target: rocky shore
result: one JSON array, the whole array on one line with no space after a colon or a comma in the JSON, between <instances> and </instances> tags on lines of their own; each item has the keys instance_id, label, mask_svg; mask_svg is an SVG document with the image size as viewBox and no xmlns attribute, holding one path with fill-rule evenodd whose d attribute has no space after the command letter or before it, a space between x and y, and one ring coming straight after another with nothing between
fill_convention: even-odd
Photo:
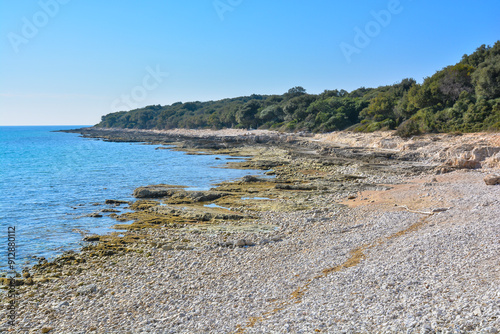
<instances>
[{"instance_id":1,"label":"rocky shore","mask_svg":"<svg viewBox=\"0 0 500 334\"><path fill-rule=\"evenodd\" d=\"M0 331L23 333L497 333L500 329L500 188L495 178L500 168L500 134L433 135L404 140L389 133L364 134L346 133L293 135L264 131L227 130L223 131L147 130L91 129L79 130L84 136L119 141L141 141L172 145L191 154L221 153L249 157L246 161L229 163L231 168L256 168L266 170L267 177L247 177L222 183L205 192L186 191L182 186L148 185L134 190L135 202L126 204L118 199L110 200L108 214L116 218L119 231L105 236L86 236L89 245L77 253L68 253L51 262L42 261L17 279L19 299L17 324L11 328L7 325L5 304L0 311ZM132 209L122 214L113 211L118 204Z\"/></svg>"}]
</instances>

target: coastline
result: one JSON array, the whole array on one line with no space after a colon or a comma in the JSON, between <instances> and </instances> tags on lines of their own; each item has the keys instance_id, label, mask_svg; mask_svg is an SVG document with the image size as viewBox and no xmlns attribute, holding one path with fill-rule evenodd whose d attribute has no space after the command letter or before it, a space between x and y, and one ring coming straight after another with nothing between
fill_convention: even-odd
<instances>
[{"instance_id":1,"label":"coastline","mask_svg":"<svg viewBox=\"0 0 500 334\"><path fill-rule=\"evenodd\" d=\"M102 239L78 254L68 254L41 268L40 273L33 273L34 285L20 287L20 298L24 316L19 329L48 330L52 333L75 332L143 332L149 331L196 332L350 332L373 333L430 330L451 330L458 326L462 331L475 332L492 328L500 330L498 261L500 229L498 221L499 186L486 186L482 180L485 175L498 172L499 134L477 134L473 136L431 135L405 140L383 133L365 135L345 133L297 136L263 131L254 133L242 130L220 132L175 130L168 132L128 130L82 131L83 135L121 141L145 141L174 144L177 149L194 153L223 153L250 157L247 161L235 163L230 167L264 169L276 179L248 179L222 183L209 192L186 192L181 189L165 186L142 189L163 192L164 198L137 199L134 215L122 219L136 219L134 228L120 237L120 233ZM46 314L36 314L40 306ZM210 203L220 207L206 208Z\"/></svg>"}]
</instances>

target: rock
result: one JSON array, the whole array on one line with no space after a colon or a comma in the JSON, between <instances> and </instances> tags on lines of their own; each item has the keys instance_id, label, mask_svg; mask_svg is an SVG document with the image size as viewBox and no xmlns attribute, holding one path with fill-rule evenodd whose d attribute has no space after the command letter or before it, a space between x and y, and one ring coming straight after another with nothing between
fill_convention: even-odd
<instances>
[{"instance_id":1,"label":"rock","mask_svg":"<svg viewBox=\"0 0 500 334\"><path fill-rule=\"evenodd\" d=\"M91 242L98 241L100 240L100 236L98 235L91 235L89 236L85 236L83 239L83 241Z\"/></svg>"},{"instance_id":2,"label":"rock","mask_svg":"<svg viewBox=\"0 0 500 334\"><path fill-rule=\"evenodd\" d=\"M130 204L130 202L129 201L125 201L117 200L107 199L105 202L105 204L110 205L116 205L118 206L122 204Z\"/></svg>"},{"instance_id":3,"label":"rock","mask_svg":"<svg viewBox=\"0 0 500 334\"><path fill-rule=\"evenodd\" d=\"M47 327L42 327L41 332L42 333L47 333L54 329L53 327L49 326Z\"/></svg>"},{"instance_id":4,"label":"rock","mask_svg":"<svg viewBox=\"0 0 500 334\"><path fill-rule=\"evenodd\" d=\"M139 187L134 190L133 196L137 198L156 198L169 197L176 193L180 188L174 188L168 185L151 185L149 186Z\"/></svg>"},{"instance_id":5,"label":"rock","mask_svg":"<svg viewBox=\"0 0 500 334\"><path fill-rule=\"evenodd\" d=\"M99 212L106 213L117 213L121 211L114 209L104 209Z\"/></svg>"},{"instance_id":6,"label":"rock","mask_svg":"<svg viewBox=\"0 0 500 334\"><path fill-rule=\"evenodd\" d=\"M189 203L190 202L202 202L213 201L227 195L227 194L210 191L186 191L182 190L174 194L171 198L174 199L187 199Z\"/></svg>"},{"instance_id":7,"label":"rock","mask_svg":"<svg viewBox=\"0 0 500 334\"><path fill-rule=\"evenodd\" d=\"M95 212L87 215L85 216L95 218L99 218L103 217L102 214L99 213L99 212Z\"/></svg>"},{"instance_id":8,"label":"rock","mask_svg":"<svg viewBox=\"0 0 500 334\"><path fill-rule=\"evenodd\" d=\"M350 200L357 198L357 196L355 195L349 195L348 198Z\"/></svg>"},{"instance_id":9,"label":"rock","mask_svg":"<svg viewBox=\"0 0 500 334\"><path fill-rule=\"evenodd\" d=\"M298 184L300 185L294 185L278 183L278 184L275 185L275 189L284 190L302 190L306 191L317 190L317 186L313 185L309 185L305 184L304 185Z\"/></svg>"},{"instance_id":10,"label":"rock","mask_svg":"<svg viewBox=\"0 0 500 334\"><path fill-rule=\"evenodd\" d=\"M234 244L235 247L242 247L246 245L246 243L247 245L246 240L242 239L240 239L234 242Z\"/></svg>"},{"instance_id":11,"label":"rock","mask_svg":"<svg viewBox=\"0 0 500 334\"><path fill-rule=\"evenodd\" d=\"M97 288L95 284L89 284L91 285L83 286L77 289L77 294L82 295L90 294L91 293L95 293L97 290Z\"/></svg>"},{"instance_id":12,"label":"rock","mask_svg":"<svg viewBox=\"0 0 500 334\"><path fill-rule=\"evenodd\" d=\"M472 169L481 168L483 163L488 158L492 157L500 151L500 147L484 146L475 146L468 144L466 144L449 151L448 154L452 156L446 160L445 165L457 168L464 169Z\"/></svg>"},{"instance_id":13,"label":"rock","mask_svg":"<svg viewBox=\"0 0 500 334\"><path fill-rule=\"evenodd\" d=\"M481 308L480 307L476 307L474 311L473 310L473 315L477 316L481 316L482 314Z\"/></svg>"},{"instance_id":14,"label":"rock","mask_svg":"<svg viewBox=\"0 0 500 334\"><path fill-rule=\"evenodd\" d=\"M486 159L485 160L485 165L489 167L495 168L496 167L500 167L500 153L498 153Z\"/></svg>"},{"instance_id":15,"label":"rock","mask_svg":"<svg viewBox=\"0 0 500 334\"><path fill-rule=\"evenodd\" d=\"M485 181L486 185L495 185L500 184L500 175L489 175L484 178L484 183Z\"/></svg>"},{"instance_id":16,"label":"rock","mask_svg":"<svg viewBox=\"0 0 500 334\"><path fill-rule=\"evenodd\" d=\"M186 245L177 245L173 248L176 250L193 250L194 248L194 247Z\"/></svg>"},{"instance_id":17,"label":"rock","mask_svg":"<svg viewBox=\"0 0 500 334\"><path fill-rule=\"evenodd\" d=\"M482 329L480 333L483 334L494 334L498 333L498 330L496 328L492 327L488 327L483 329Z\"/></svg>"},{"instance_id":18,"label":"rock","mask_svg":"<svg viewBox=\"0 0 500 334\"><path fill-rule=\"evenodd\" d=\"M255 176L251 175L247 175L241 178L242 182L257 182L261 181L260 179Z\"/></svg>"},{"instance_id":19,"label":"rock","mask_svg":"<svg viewBox=\"0 0 500 334\"><path fill-rule=\"evenodd\" d=\"M259 242L260 245L264 245L270 243L270 240L268 239L261 239Z\"/></svg>"},{"instance_id":20,"label":"rock","mask_svg":"<svg viewBox=\"0 0 500 334\"><path fill-rule=\"evenodd\" d=\"M201 208L193 207L183 207L167 205L161 206L156 206L149 209L150 212L152 212L164 215L170 215L179 216L187 219L203 221L209 221L213 219L238 220L246 217L242 216L244 215L233 213L230 211L217 208L209 208L205 207Z\"/></svg>"},{"instance_id":21,"label":"rock","mask_svg":"<svg viewBox=\"0 0 500 334\"><path fill-rule=\"evenodd\" d=\"M167 244L165 245L164 246L163 244L162 249L166 251L172 250L175 248L171 245L173 244Z\"/></svg>"},{"instance_id":22,"label":"rock","mask_svg":"<svg viewBox=\"0 0 500 334\"><path fill-rule=\"evenodd\" d=\"M448 208L434 208L436 209L432 209L432 211L433 213L444 212L450 209Z\"/></svg>"},{"instance_id":23,"label":"rock","mask_svg":"<svg viewBox=\"0 0 500 334\"><path fill-rule=\"evenodd\" d=\"M65 306L69 306L69 302L65 301L60 303L57 305L57 308L60 308Z\"/></svg>"}]
</instances>

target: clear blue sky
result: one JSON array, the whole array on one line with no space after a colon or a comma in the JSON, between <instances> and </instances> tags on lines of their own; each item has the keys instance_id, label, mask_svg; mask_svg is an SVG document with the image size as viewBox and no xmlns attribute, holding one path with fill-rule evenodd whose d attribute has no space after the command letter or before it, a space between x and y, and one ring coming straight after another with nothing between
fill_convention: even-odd
<instances>
[{"instance_id":1,"label":"clear blue sky","mask_svg":"<svg viewBox=\"0 0 500 334\"><path fill-rule=\"evenodd\" d=\"M326 89L344 89L351 91L361 86L372 87L394 83L408 76L420 81L445 66L458 62L464 53L471 53L482 44L493 45L500 37L500 2L496 0L479 1L393 0L351 1L313 0L309 1L287 0L159 0L143 1L51 0L29 1L0 1L0 125L81 125L98 123L102 115L118 110L154 104L169 104L179 101L205 101L253 94L282 94L295 85L303 86L310 93L319 93ZM356 28L369 33L369 42L357 35ZM371 12L381 13L378 22Z\"/></svg>"}]
</instances>

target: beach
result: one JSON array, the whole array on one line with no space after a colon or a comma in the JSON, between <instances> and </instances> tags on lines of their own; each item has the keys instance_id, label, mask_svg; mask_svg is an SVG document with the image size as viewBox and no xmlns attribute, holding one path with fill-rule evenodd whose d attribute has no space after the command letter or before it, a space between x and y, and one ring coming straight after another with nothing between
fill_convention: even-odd
<instances>
[{"instance_id":1,"label":"beach","mask_svg":"<svg viewBox=\"0 0 500 334\"><path fill-rule=\"evenodd\" d=\"M89 243L81 252L68 253L50 262L41 262L18 279L18 314L14 328L5 323L7 309L1 308L0 329L17 333L393 333L497 333L500 328L500 185L493 181L500 171L500 135L495 133L428 135L404 139L385 131L369 134L342 132L315 135L307 133L287 134L269 131L226 130L218 131L180 130L160 131L89 128L77 131L85 136L114 141L142 141L170 145L189 154L225 154L249 157L244 161L229 162L227 167L266 170L266 177L246 177L217 184L210 191L187 191L179 185L145 185L134 192L135 202L120 202L119 198L109 200L109 213L124 230L105 236L86 236ZM133 211L119 215L110 211L117 205L130 207Z\"/></svg>"}]
</instances>

